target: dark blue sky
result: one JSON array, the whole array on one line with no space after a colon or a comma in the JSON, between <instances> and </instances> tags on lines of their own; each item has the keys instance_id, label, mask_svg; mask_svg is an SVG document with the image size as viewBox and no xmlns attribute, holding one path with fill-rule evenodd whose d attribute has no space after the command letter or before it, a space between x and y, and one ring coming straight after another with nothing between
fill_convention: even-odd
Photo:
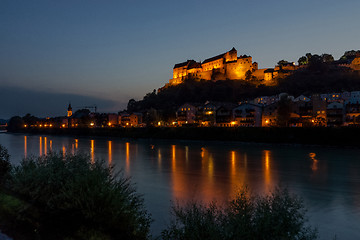
<instances>
[{"instance_id":1,"label":"dark blue sky","mask_svg":"<svg viewBox=\"0 0 360 240\"><path fill-rule=\"evenodd\" d=\"M316 53L331 53L338 59L346 50L359 49L360 32L358 26L360 19L358 12L360 8L360 1L317 0L291 1L231 1L173 1L169 0L165 1L93 1L89 0L33 1L1 0L0 6L0 82L2 87L11 87L15 93L9 96L0 95L0 101L14 101L24 89L29 89L29 93L38 95L53 93L59 103L63 101L64 107L54 106L44 103L44 114L39 113L24 103L29 100L18 101L18 114L28 112L43 116L64 114L69 101L76 105L75 99L67 99L74 95L86 96L89 105L105 99L102 111L117 111L125 107L130 98L139 99L145 94L164 85L172 76L172 68L174 64L189 59L201 60L222 53L235 47L239 54L251 55L259 64L259 68L272 67L281 59L295 61L307 52ZM8 118L11 111L2 104L0 111L0 118Z\"/></svg>"}]
</instances>

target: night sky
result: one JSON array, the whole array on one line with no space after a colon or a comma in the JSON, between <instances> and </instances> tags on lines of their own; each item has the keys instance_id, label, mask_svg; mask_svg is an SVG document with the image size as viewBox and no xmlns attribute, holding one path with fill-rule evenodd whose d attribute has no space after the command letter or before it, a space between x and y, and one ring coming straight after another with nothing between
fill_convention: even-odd
<instances>
[{"instance_id":1,"label":"night sky","mask_svg":"<svg viewBox=\"0 0 360 240\"><path fill-rule=\"evenodd\" d=\"M358 50L360 41L359 18L360 1L318 0L288 1L196 1L139 1L135 0L101 1L60 0L33 1L1 0L0 5L0 80L1 87L0 100L0 118L8 118L14 115L24 116L27 112L40 117L65 115L68 103L71 102L75 109L83 106L97 104L100 112L116 112L126 107L127 102L130 98L141 99L146 93L163 86L171 77L174 64L191 59L199 61L227 51L234 47L238 50L238 55L251 55L261 68L272 67L281 59L296 62L298 58L308 52L315 54L330 53L337 59L347 50Z\"/></svg>"}]
</instances>

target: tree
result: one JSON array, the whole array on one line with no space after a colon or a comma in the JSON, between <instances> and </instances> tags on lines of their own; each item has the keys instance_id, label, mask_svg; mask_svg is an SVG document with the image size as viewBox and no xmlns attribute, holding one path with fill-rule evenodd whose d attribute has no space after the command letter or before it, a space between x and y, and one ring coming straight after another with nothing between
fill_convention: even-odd
<instances>
[{"instance_id":1,"label":"tree","mask_svg":"<svg viewBox=\"0 0 360 240\"><path fill-rule=\"evenodd\" d=\"M354 51L356 50L349 50L351 51L346 51L342 57L340 59L344 60L349 59L351 59L359 55L360 54L360 50Z\"/></svg>"},{"instance_id":2,"label":"tree","mask_svg":"<svg viewBox=\"0 0 360 240\"><path fill-rule=\"evenodd\" d=\"M289 193L288 189L283 189L277 188L268 195L264 196L252 196L246 188L242 188L235 199L234 199L222 207L212 202L209 206L197 203L189 203L183 207L177 205L173 207L174 220L170 223L169 227L162 232L162 239L167 240L174 239L179 240L192 239L196 240L205 239L214 240L221 239L225 240L242 239L248 240L265 239L273 240L282 239L307 240L318 239L317 230L307 225L306 212L302 200L296 196Z\"/></svg>"},{"instance_id":3,"label":"tree","mask_svg":"<svg viewBox=\"0 0 360 240\"><path fill-rule=\"evenodd\" d=\"M321 57L323 62L326 63L330 63L334 61L334 57L330 54L325 54L327 53L321 55Z\"/></svg>"},{"instance_id":4,"label":"tree","mask_svg":"<svg viewBox=\"0 0 360 240\"><path fill-rule=\"evenodd\" d=\"M304 65L308 64L308 58L304 56L303 56L299 58L298 63L300 65Z\"/></svg>"},{"instance_id":5,"label":"tree","mask_svg":"<svg viewBox=\"0 0 360 240\"><path fill-rule=\"evenodd\" d=\"M291 64L291 63L285 60L281 60L276 64L280 66L285 66L286 65Z\"/></svg>"},{"instance_id":6,"label":"tree","mask_svg":"<svg viewBox=\"0 0 360 240\"><path fill-rule=\"evenodd\" d=\"M8 130L11 131L15 131L19 130L24 127L24 122L22 118L18 116L16 116L12 117L9 121L9 123Z\"/></svg>"},{"instance_id":7,"label":"tree","mask_svg":"<svg viewBox=\"0 0 360 240\"><path fill-rule=\"evenodd\" d=\"M39 121L39 118L36 117L31 115L29 112L28 114L27 114L22 118L24 122L24 124L26 124L30 126L30 125L34 125L38 122L36 121Z\"/></svg>"},{"instance_id":8,"label":"tree","mask_svg":"<svg viewBox=\"0 0 360 240\"><path fill-rule=\"evenodd\" d=\"M137 111L136 106L136 101L134 99L130 99L128 102L127 107L127 111L129 112L133 112Z\"/></svg>"},{"instance_id":9,"label":"tree","mask_svg":"<svg viewBox=\"0 0 360 240\"><path fill-rule=\"evenodd\" d=\"M7 149L0 145L0 191L2 187L2 186L7 178L8 178L10 171L11 167L10 162L9 160L10 156L8 153Z\"/></svg>"},{"instance_id":10,"label":"tree","mask_svg":"<svg viewBox=\"0 0 360 240\"><path fill-rule=\"evenodd\" d=\"M277 122L278 126L283 127L287 127L289 124L290 117L291 111L291 100L287 94L282 94L281 96L280 94L280 99L278 103L277 116Z\"/></svg>"},{"instance_id":11,"label":"tree","mask_svg":"<svg viewBox=\"0 0 360 240\"><path fill-rule=\"evenodd\" d=\"M92 162L89 156L80 154L74 155L68 154L64 157L62 153L52 153L38 158L28 158L22 161L20 166L14 168L9 184L9 188L13 194L23 206L14 209L13 219L8 220L17 231L22 231L31 239L124 239L145 240L150 238L150 217L145 209L143 199L135 190L129 179L121 174L115 174L113 168L108 166L102 161ZM1 214L0 220L3 220Z\"/></svg>"}]
</instances>

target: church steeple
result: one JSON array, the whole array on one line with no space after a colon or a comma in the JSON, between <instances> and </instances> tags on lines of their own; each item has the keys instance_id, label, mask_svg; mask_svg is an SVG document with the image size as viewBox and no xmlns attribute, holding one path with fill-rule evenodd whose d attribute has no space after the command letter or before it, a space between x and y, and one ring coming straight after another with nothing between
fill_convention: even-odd
<instances>
[{"instance_id":1,"label":"church steeple","mask_svg":"<svg viewBox=\"0 0 360 240\"><path fill-rule=\"evenodd\" d=\"M67 117L71 117L72 115L72 110L71 103L69 103L67 114Z\"/></svg>"}]
</instances>

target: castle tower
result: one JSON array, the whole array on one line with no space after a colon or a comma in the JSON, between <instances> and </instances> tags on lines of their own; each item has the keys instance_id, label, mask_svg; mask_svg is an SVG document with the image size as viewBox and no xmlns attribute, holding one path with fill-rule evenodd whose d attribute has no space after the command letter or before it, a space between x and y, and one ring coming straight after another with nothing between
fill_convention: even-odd
<instances>
[{"instance_id":1,"label":"castle tower","mask_svg":"<svg viewBox=\"0 0 360 240\"><path fill-rule=\"evenodd\" d=\"M67 117L71 117L72 115L72 110L71 103L69 103L67 114Z\"/></svg>"}]
</instances>

